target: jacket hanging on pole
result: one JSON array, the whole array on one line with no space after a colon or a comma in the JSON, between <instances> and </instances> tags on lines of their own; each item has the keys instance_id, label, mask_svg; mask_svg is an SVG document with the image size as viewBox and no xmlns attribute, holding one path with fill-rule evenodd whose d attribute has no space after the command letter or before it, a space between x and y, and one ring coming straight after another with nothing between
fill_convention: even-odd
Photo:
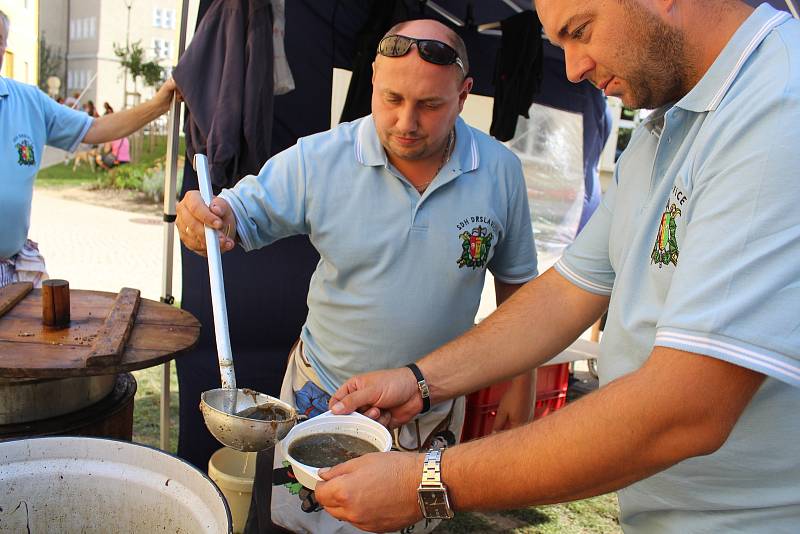
<instances>
[{"instance_id":1,"label":"jacket hanging on pole","mask_svg":"<svg viewBox=\"0 0 800 534\"><path fill-rule=\"evenodd\" d=\"M537 15L532 11L524 11L501 21L502 37L494 78L495 91L492 122L489 133L500 141L509 141L514 135L518 116L528 117L528 111L540 86L542 78L542 40L541 35L542 27Z\"/></svg>"},{"instance_id":2,"label":"jacket hanging on pole","mask_svg":"<svg viewBox=\"0 0 800 534\"><path fill-rule=\"evenodd\" d=\"M357 42L355 55L352 68L352 76L341 115L340 122L346 122L355 120L371 113L372 80L372 64L375 60L377 47L382 37L395 23L408 19L408 12L404 1L400 0L374 2L371 4L369 16L366 22L356 38Z\"/></svg>"},{"instance_id":3,"label":"jacket hanging on pole","mask_svg":"<svg viewBox=\"0 0 800 534\"><path fill-rule=\"evenodd\" d=\"M192 159L195 153L205 153L209 160L212 183L217 188L233 186L243 175L257 173L270 154L273 107L273 50L272 19L269 0L215 0L204 16L188 48L172 74L186 103L187 113L185 125L187 156Z\"/></svg>"}]
</instances>

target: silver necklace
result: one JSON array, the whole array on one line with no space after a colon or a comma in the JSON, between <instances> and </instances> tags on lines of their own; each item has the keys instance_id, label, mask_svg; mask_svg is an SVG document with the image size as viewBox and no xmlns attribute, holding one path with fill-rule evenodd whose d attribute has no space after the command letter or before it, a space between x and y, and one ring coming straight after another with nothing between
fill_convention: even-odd
<instances>
[{"instance_id":1,"label":"silver necklace","mask_svg":"<svg viewBox=\"0 0 800 534\"><path fill-rule=\"evenodd\" d=\"M449 160L454 147L455 133L454 127L449 134L447 143L444 151L442 155L442 161L431 179L423 184L415 185L413 186L421 195L437 176L439 172Z\"/></svg>"}]
</instances>

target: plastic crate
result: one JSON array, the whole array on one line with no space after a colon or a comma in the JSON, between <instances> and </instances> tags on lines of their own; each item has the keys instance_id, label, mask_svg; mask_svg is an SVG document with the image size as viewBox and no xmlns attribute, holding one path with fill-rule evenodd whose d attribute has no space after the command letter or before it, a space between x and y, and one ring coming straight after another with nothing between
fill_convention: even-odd
<instances>
[{"instance_id":1,"label":"plastic crate","mask_svg":"<svg viewBox=\"0 0 800 534\"><path fill-rule=\"evenodd\" d=\"M461 440L466 441L490 434L496 417L500 401L505 393L510 388L511 382L507 381L483 389L467 396L465 419ZM545 366L538 369L537 375L536 396L533 418L537 419L564 406L566 402L566 398L569 379L569 363Z\"/></svg>"}]
</instances>

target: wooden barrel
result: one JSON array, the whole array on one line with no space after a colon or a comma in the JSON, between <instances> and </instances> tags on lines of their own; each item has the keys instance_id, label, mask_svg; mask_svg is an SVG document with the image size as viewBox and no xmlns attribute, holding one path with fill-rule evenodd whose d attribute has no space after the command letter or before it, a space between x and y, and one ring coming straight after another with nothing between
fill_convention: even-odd
<instances>
[{"instance_id":1,"label":"wooden barrel","mask_svg":"<svg viewBox=\"0 0 800 534\"><path fill-rule=\"evenodd\" d=\"M131 373L121 373L116 376L116 381L112 392L100 401L80 410L59 416L32 422L19 423L0 425L0 440L45 436L64 435L113 438L130 441L132 437L134 398L137 388L136 380Z\"/></svg>"}]
</instances>

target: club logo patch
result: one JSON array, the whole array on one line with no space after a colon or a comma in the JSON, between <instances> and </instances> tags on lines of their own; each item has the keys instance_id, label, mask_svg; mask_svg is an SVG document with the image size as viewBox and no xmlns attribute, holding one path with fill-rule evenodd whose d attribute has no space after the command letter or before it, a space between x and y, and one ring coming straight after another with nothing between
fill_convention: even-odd
<instances>
[{"instance_id":1,"label":"club logo patch","mask_svg":"<svg viewBox=\"0 0 800 534\"><path fill-rule=\"evenodd\" d=\"M471 230L471 232L464 231L458 236L462 241L462 253L457 262L459 268L468 267L475 269L485 266L488 258L494 236L490 231L488 227L479 225Z\"/></svg>"},{"instance_id":2,"label":"club logo patch","mask_svg":"<svg viewBox=\"0 0 800 534\"><path fill-rule=\"evenodd\" d=\"M681 215L681 211L675 203L670 203L668 199L664 213L662 215L660 224L651 255L651 263L659 265L659 268L670 264L677 265L679 254L679 250L676 233L677 227L677 218Z\"/></svg>"},{"instance_id":3,"label":"club logo patch","mask_svg":"<svg viewBox=\"0 0 800 534\"><path fill-rule=\"evenodd\" d=\"M35 164L35 159L34 148L31 139L26 135L22 134L15 137L14 141L18 156L18 165L23 166L31 166Z\"/></svg>"}]
</instances>

